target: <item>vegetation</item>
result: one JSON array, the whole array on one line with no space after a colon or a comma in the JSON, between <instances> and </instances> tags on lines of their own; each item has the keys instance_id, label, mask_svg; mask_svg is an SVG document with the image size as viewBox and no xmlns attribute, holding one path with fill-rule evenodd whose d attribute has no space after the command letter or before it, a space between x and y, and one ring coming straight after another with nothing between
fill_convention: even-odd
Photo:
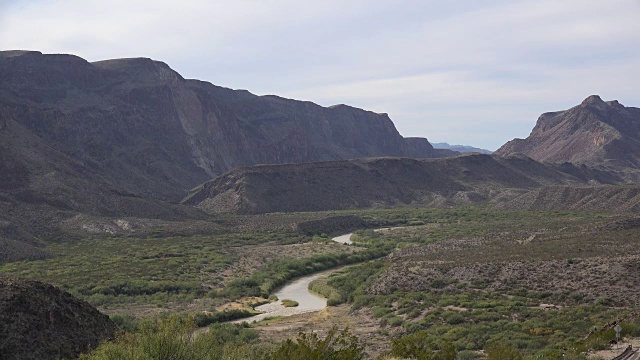
<instances>
[{"instance_id":1,"label":"vegetation","mask_svg":"<svg viewBox=\"0 0 640 360\"><path fill-rule=\"evenodd\" d=\"M196 333L194 319L186 319L174 315L161 319L148 320L141 323L139 331L134 333L121 333L114 342L106 342L89 354L80 358L87 360L153 359L213 360L250 359L266 358L272 350L264 344L257 344L258 336L255 331L241 325L220 325L208 328L208 331Z\"/></svg>"},{"instance_id":2,"label":"vegetation","mask_svg":"<svg viewBox=\"0 0 640 360\"><path fill-rule=\"evenodd\" d=\"M359 360L365 358L364 350L357 337L350 333L348 329L338 332L338 329L334 327L329 331L324 339L320 338L317 333L300 333L295 341L291 340L286 341L275 351L271 355L271 359L276 360L284 359L317 360Z\"/></svg>"},{"instance_id":3,"label":"vegetation","mask_svg":"<svg viewBox=\"0 0 640 360\"><path fill-rule=\"evenodd\" d=\"M284 259L275 263L270 264L254 272L250 278L241 278L230 282L225 289L225 294L230 297L251 296L257 296L268 297L273 290L283 285L290 280L302 276L348 264L358 263L382 257L388 253L388 248L382 247L376 247L352 253L341 253L336 255L328 254L320 255L309 258L297 259Z\"/></svg>"},{"instance_id":4,"label":"vegetation","mask_svg":"<svg viewBox=\"0 0 640 360\"><path fill-rule=\"evenodd\" d=\"M192 319L173 315L171 316L142 321L137 332L123 332L112 342L106 342L92 352L80 358L86 360L156 359L205 360L263 359L284 360L355 360L364 359L364 351L357 338L346 329L340 332L337 328L331 329L323 339L315 333L300 333L296 340L288 340L276 347L259 341L257 333L246 325L218 325L210 327L202 332L196 332L196 322Z\"/></svg>"},{"instance_id":5,"label":"vegetation","mask_svg":"<svg viewBox=\"0 0 640 360\"><path fill-rule=\"evenodd\" d=\"M294 278L327 269L348 266L312 283L310 289L327 297L329 305L349 304L353 311L377 323L379 335L386 336L390 343L380 345L390 356L435 359L451 357L472 358L482 349L495 358L550 357L580 358L587 350L607 348L612 337L611 331L594 331L613 319L625 317L639 308L640 290L640 251L639 222L632 216L568 212L500 211L480 206L447 209L407 208L325 212L311 215L294 214L297 218L330 217L331 221L310 222L308 236L288 230L253 231L210 236L154 238L98 237L67 243L48 243L46 250L57 255L52 259L0 265L0 272L55 283L105 310L124 312L111 317L127 333L114 344L126 344L125 338L162 333L162 328L126 314L140 307L155 306L190 315L191 323L179 323L185 327L201 327L255 314L250 305L266 302L274 290ZM336 349L338 333L328 333L329 326L320 328L332 336L305 335L287 343L286 351L302 354L329 342ZM331 242L327 235L361 221L368 228L354 232L352 247ZM265 351L258 342L240 342L235 343L247 351ZM627 334L640 334L640 326L631 320L622 324ZM226 306L227 302L236 301L244 306ZM371 335L361 333L364 345ZM273 219L290 215L272 214ZM402 227L378 231L372 229Z\"/></svg>"},{"instance_id":6,"label":"vegetation","mask_svg":"<svg viewBox=\"0 0 640 360\"><path fill-rule=\"evenodd\" d=\"M421 360L455 360L457 355L456 350L452 343L446 341L430 342L425 341L423 332L417 332L415 333L398 338L392 340L391 351L391 355L406 358Z\"/></svg>"},{"instance_id":7,"label":"vegetation","mask_svg":"<svg viewBox=\"0 0 640 360\"><path fill-rule=\"evenodd\" d=\"M296 307L300 304L298 302L293 300L287 299L283 299L282 302L283 306L288 307Z\"/></svg>"},{"instance_id":8,"label":"vegetation","mask_svg":"<svg viewBox=\"0 0 640 360\"><path fill-rule=\"evenodd\" d=\"M317 257L310 260L286 260L283 264L275 262L249 279L241 279L225 284L226 279L219 276L220 272L239 259L233 249L268 243L283 245L308 241L310 238L288 231L268 231L204 237L168 238L94 238L68 243L50 243L46 249L55 254L54 258L41 261L24 261L0 265L0 272L30 279L34 279L55 284L96 306L106 307L125 304L152 304L158 306L166 306L171 303L192 301L199 298L235 297L255 295L267 295L271 289L296 276L345 263L363 261L372 256L381 256L382 253L335 257L331 255ZM247 290L258 287L271 280L269 276L277 277L263 286L264 290ZM222 287L225 291L215 291Z\"/></svg>"}]
</instances>

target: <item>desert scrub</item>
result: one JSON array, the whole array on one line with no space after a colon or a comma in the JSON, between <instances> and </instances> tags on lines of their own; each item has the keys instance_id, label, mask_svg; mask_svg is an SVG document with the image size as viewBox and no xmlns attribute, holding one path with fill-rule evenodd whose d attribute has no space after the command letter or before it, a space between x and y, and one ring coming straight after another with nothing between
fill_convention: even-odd
<instances>
[{"instance_id":1,"label":"desert scrub","mask_svg":"<svg viewBox=\"0 0 640 360\"><path fill-rule=\"evenodd\" d=\"M373 248L351 253L327 254L319 255L308 258L296 259L284 259L266 266L253 273L249 278L238 279L231 282L224 288L224 294L231 298L236 298L244 296L257 296L268 297L270 292L295 278L344 265L358 263L382 257L388 253L388 249Z\"/></svg>"},{"instance_id":2,"label":"desert scrub","mask_svg":"<svg viewBox=\"0 0 640 360\"><path fill-rule=\"evenodd\" d=\"M0 265L0 272L55 284L96 306L107 306L117 304L148 304L153 303L166 304L174 302L189 302L196 298L207 296L217 296L219 292L211 292L201 285L206 282L213 286L223 286L222 280L217 278L220 271L236 260L232 250L236 247L266 243L287 244L309 241L308 237L289 231L254 232L209 236L154 238L96 237L68 243L48 243L46 249L54 254L55 258L39 261L9 263Z\"/></svg>"},{"instance_id":3,"label":"desert scrub","mask_svg":"<svg viewBox=\"0 0 640 360\"><path fill-rule=\"evenodd\" d=\"M162 319L146 320L141 323L139 331L132 333L122 333L112 342L105 342L92 352L81 357L81 359L94 360L139 359L167 359L202 360L267 358L272 350L267 344L259 344L257 333L243 325L231 325L227 324L211 327L209 331L196 334L194 320L173 315Z\"/></svg>"},{"instance_id":4,"label":"desert scrub","mask_svg":"<svg viewBox=\"0 0 640 360\"><path fill-rule=\"evenodd\" d=\"M327 306L335 306L340 304L343 302L340 293L334 288L328 285L329 278L320 278L313 281L309 284L309 290L310 290L321 295L327 299Z\"/></svg>"},{"instance_id":5,"label":"desert scrub","mask_svg":"<svg viewBox=\"0 0 640 360\"><path fill-rule=\"evenodd\" d=\"M334 326L327 334L324 338L320 338L317 333L300 333L295 340L287 340L281 344L279 348L274 351L269 358L272 360L360 360L365 359L365 352L358 338L347 329L340 331Z\"/></svg>"},{"instance_id":6,"label":"desert scrub","mask_svg":"<svg viewBox=\"0 0 640 360\"><path fill-rule=\"evenodd\" d=\"M232 309L223 311L208 313L198 313L193 316L194 322L197 327L204 327L214 323L220 323L250 317L258 314L258 312L241 309Z\"/></svg>"},{"instance_id":7,"label":"desert scrub","mask_svg":"<svg viewBox=\"0 0 640 360\"><path fill-rule=\"evenodd\" d=\"M327 286L333 289L331 295L333 300L331 305L335 305L346 302L352 302L356 296L362 294L367 285L380 273L386 268L386 264L380 261L370 261L363 264L351 267L339 273L329 277L327 282Z\"/></svg>"},{"instance_id":8,"label":"desert scrub","mask_svg":"<svg viewBox=\"0 0 640 360\"><path fill-rule=\"evenodd\" d=\"M283 299L282 302L283 306L286 307L296 307L300 304L298 302L293 300L287 299Z\"/></svg>"}]
</instances>

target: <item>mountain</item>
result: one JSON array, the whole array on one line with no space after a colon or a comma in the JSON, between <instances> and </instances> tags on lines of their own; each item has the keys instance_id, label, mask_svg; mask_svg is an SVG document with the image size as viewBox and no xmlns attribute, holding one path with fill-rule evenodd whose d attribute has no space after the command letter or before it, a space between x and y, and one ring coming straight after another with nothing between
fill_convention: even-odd
<instances>
[{"instance_id":1,"label":"mountain","mask_svg":"<svg viewBox=\"0 0 640 360\"><path fill-rule=\"evenodd\" d=\"M0 117L0 262L30 259L41 259L50 256L42 250L43 240L55 240L62 235L58 224L80 213L93 216L134 217L172 220L201 219L206 216L196 209L163 202L158 200L141 198L113 185L93 172L88 167L49 145L17 122Z\"/></svg>"},{"instance_id":2,"label":"mountain","mask_svg":"<svg viewBox=\"0 0 640 360\"><path fill-rule=\"evenodd\" d=\"M90 63L74 55L45 55L39 52L17 51L0 51L0 124L12 121L56 151L74 161L115 188L119 188L132 195L163 200L178 201L193 187L235 167L258 164L307 162L383 156L438 157L454 154L433 149L426 139L418 141L403 139L387 114L380 114L344 105L322 107L313 103L272 96L257 96L243 90L231 90L198 80L187 80L164 63L144 58L109 60Z\"/></svg>"},{"instance_id":3,"label":"mountain","mask_svg":"<svg viewBox=\"0 0 640 360\"><path fill-rule=\"evenodd\" d=\"M442 159L377 158L317 163L254 166L234 169L196 188L183 200L183 204L193 205L208 212L232 212L246 214L277 212L316 211L402 205L406 204L449 205L464 203L504 201L529 190L549 185L583 185L589 183L619 184L620 179L608 173L570 164L556 165L545 165L524 156L500 157L474 154Z\"/></svg>"},{"instance_id":4,"label":"mountain","mask_svg":"<svg viewBox=\"0 0 640 360\"><path fill-rule=\"evenodd\" d=\"M451 145L445 142L441 143L432 143L432 146L436 149L447 149L461 153L475 153L488 154L492 154L492 151L465 145Z\"/></svg>"},{"instance_id":5,"label":"mountain","mask_svg":"<svg viewBox=\"0 0 640 360\"><path fill-rule=\"evenodd\" d=\"M568 162L593 166L605 166L613 169L636 168L640 167L640 108L626 107L614 100L606 102L596 95L592 95L587 98L579 105L568 110L546 113L540 116L530 135L525 139L515 139L510 141L497 150L494 154L502 156L514 153L522 153L538 161L559 163Z\"/></svg>"},{"instance_id":6,"label":"mountain","mask_svg":"<svg viewBox=\"0 0 640 360\"><path fill-rule=\"evenodd\" d=\"M89 304L54 286L36 281L28 281L10 277L0 276L0 353L5 360L18 359L66 359L77 358L81 353L98 346L100 342L114 337L117 327L111 320Z\"/></svg>"}]
</instances>

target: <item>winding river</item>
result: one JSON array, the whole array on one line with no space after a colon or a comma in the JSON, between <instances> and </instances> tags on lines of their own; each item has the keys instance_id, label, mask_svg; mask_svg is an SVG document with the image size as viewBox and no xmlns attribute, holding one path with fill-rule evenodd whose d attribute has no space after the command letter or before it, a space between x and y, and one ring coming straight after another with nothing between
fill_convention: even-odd
<instances>
[{"instance_id":1,"label":"winding river","mask_svg":"<svg viewBox=\"0 0 640 360\"><path fill-rule=\"evenodd\" d=\"M324 309L327 305L327 299L310 291L308 287L311 282L319 278L326 277L339 269L332 269L299 278L286 285L275 293L279 300L276 302L258 306L255 309L263 313L254 316L233 321L233 323L252 322L257 322L269 317L284 316L289 316L318 311ZM345 244L351 244L350 238L352 233L332 238L333 241ZM295 307L286 307L281 304L283 299L295 300L299 305Z\"/></svg>"}]
</instances>

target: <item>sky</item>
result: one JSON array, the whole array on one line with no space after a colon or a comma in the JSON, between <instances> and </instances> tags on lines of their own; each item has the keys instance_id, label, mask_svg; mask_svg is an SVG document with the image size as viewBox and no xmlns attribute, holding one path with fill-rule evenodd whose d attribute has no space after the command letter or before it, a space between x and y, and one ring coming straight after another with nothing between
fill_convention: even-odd
<instances>
[{"instance_id":1,"label":"sky","mask_svg":"<svg viewBox=\"0 0 640 360\"><path fill-rule=\"evenodd\" d=\"M95 1L83 0L0 0L0 49L38 50L44 53L70 53L92 61L128 57L147 57L165 62L186 78L194 78L236 89L245 89L259 95L273 94L289 98L312 101L323 106L345 104L389 115L402 135L425 137L434 142L469 145L494 150L510 139L527 137L540 114L574 107L591 94L598 94L605 100L619 100L623 105L640 107L640 0L454 0L448 1L414 0L229 0L158 0L150 1L128 0Z\"/></svg>"}]
</instances>

